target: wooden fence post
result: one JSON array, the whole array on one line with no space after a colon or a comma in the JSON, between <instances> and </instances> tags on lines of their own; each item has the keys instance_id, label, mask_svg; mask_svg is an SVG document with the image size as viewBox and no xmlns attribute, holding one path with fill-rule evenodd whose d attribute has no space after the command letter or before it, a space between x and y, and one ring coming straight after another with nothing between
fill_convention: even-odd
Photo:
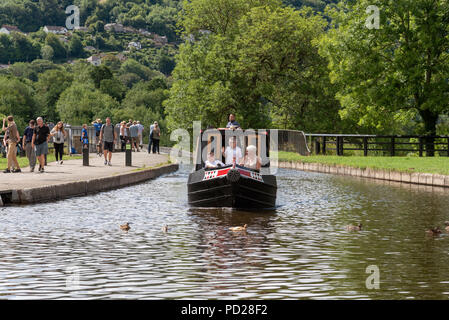
<instances>
[{"instance_id":1,"label":"wooden fence post","mask_svg":"<svg viewBox=\"0 0 449 320\"><path fill-rule=\"evenodd\" d=\"M315 151L316 155L319 155L320 153L320 142L318 136L315 140Z\"/></svg>"},{"instance_id":2,"label":"wooden fence post","mask_svg":"<svg viewBox=\"0 0 449 320\"><path fill-rule=\"evenodd\" d=\"M323 155L326 155L326 138L327 137L323 136L323 142L322 151Z\"/></svg>"},{"instance_id":3,"label":"wooden fence post","mask_svg":"<svg viewBox=\"0 0 449 320\"><path fill-rule=\"evenodd\" d=\"M395 137L392 137L391 140L391 148L390 153L391 157L394 157L395 155Z\"/></svg>"},{"instance_id":4,"label":"wooden fence post","mask_svg":"<svg viewBox=\"0 0 449 320\"><path fill-rule=\"evenodd\" d=\"M366 158L368 155L368 138L366 137L363 138L364 155Z\"/></svg>"},{"instance_id":5,"label":"wooden fence post","mask_svg":"<svg viewBox=\"0 0 449 320\"><path fill-rule=\"evenodd\" d=\"M419 137L419 157L422 157L423 155L423 141L422 137Z\"/></svg>"}]
</instances>

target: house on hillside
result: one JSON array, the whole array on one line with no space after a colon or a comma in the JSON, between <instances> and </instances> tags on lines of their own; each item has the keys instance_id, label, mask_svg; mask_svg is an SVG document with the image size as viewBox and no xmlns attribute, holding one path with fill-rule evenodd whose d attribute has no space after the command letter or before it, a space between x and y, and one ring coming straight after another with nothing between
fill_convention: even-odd
<instances>
[{"instance_id":1,"label":"house on hillside","mask_svg":"<svg viewBox=\"0 0 449 320\"><path fill-rule=\"evenodd\" d=\"M152 35L152 33L145 29L142 29L142 28L137 31L142 35L146 37L151 37Z\"/></svg>"},{"instance_id":2,"label":"house on hillside","mask_svg":"<svg viewBox=\"0 0 449 320\"><path fill-rule=\"evenodd\" d=\"M88 28L87 27L83 27L79 26L77 28L76 26L74 30L77 31L84 32L88 32Z\"/></svg>"},{"instance_id":3,"label":"house on hillside","mask_svg":"<svg viewBox=\"0 0 449 320\"><path fill-rule=\"evenodd\" d=\"M0 29L0 33L6 34L9 35L13 32L15 32L22 33L20 29L18 27L9 25L2 25L2 27Z\"/></svg>"},{"instance_id":4,"label":"house on hillside","mask_svg":"<svg viewBox=\"0 0 449 320\"><path fill-rule=\"evenodd\" d=\"M84 50L88 52L94 52L98 50L94 47L92 46L87 46L83 48L85 49Z\"/></svg>"},{"instance_id":5,"label":"house on hillside","mask_svg":"<svg viewBox=\"0 0 449 320\"><path fill-rule=\"evenodd\" d=\"M133 48L137 50L141 50L142 48L142 46L140 42L131 42L128 44L128 48L131 49Z\"/></svg>"},{"instance_id":6,"label":"house on hillside","mask_svg":"<svg viewBox=\"0 0 449 320\"><path fill-rule=\"evenodd\" d=\"M124 33L124 26L122 24L116 23L109 23L104 26L104 28L106 31L110 31L118 33Z\"/></svg>"},{"instance_id":7,"label":"house on hillside","mask_svg":"<svg viewBox=\"0 0 449 320\"><path fill-rule=\"evenodd\" d=\"M153 39L156 45L158 46L162 46L167 44L168 42L168 40L166 36L160 36L157 34L153 34Z\"/></svg>"},{"instance_id":8,"label":"house on hillside","mask_svg":"<svg viewBox=\"0 0 449 320\"><path fill-rule=\"evenodd\" d=\"M119 61L123 63L124 62L128 59L123 53L120 53L116 55L116 57Z\"/></svg>"},{"instance_id":9,"label":"house on hillside","mask_svg":"<svg viewBox=\"0 0 449 320\"><path fill-rule=\"evenodd\" d=\"M65 34L69 31L64 27L58 26L45 26L43 29L43 31L47 33L60 34Z\"/></svg>"},{"instance_id":10,"label":"house on hillside","mask_svg":"<svg viewBox=\"0 0 449 320\"><path fill-rule=\"evenodd\" d=\"M88 62L93 65L96 66L102 65L101 64L101 57L98 55L93 55L87 59L87 63Z\"/></svg>"},{"instance_id":11,"label":"house on hillside","mask_svg":"<svg viewBox=\"0 0 449 320\"><path fill-rule=\"evenodd\" d=\"M7 69L11 66L8 64L0 64L0 70Z\"/></svg>"},{"instance_id":12,"label":"house on hillside","mask_svg":"<svg viewBox=\"0 0 449 320\"><path fill-rule=\"evenodd\" d=\"M124 32L127 33L138 33L138 32L135 28L126 26L125 28L124 26Z\"/></svg>"}]
</instances>

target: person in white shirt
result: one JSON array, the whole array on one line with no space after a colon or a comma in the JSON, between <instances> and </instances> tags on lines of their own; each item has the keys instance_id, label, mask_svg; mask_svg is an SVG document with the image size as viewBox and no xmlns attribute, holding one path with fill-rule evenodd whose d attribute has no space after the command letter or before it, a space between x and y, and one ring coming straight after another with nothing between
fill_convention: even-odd
<instances>
[{"instance_id":1,"label":"person in white shirt","mask_svg":"<svg viewBox=\"0 0 449 320\"><path fill-rule=\"evenodd\" d=\"M139 129L138 130L138 136L140 144L139 145L142 150L143 144L143 135L144 127L139 120L138 122L137 120L137 125Z\"/></svg>"},{"instance_id":2,"label":"person in white shirt","mask_svg":"<svg viewBox=\"0 0 449 320\"><path fill-rule=\"evenodd\" d=\"M205 168L210 169L224 166L223 162L219 161L221 160L216 160L215 157L214 151L211 151L209 155L208 154L208 159L205 163Z\"/></svg>"},{"instance_id":3,"label":"person in white shirt","mask_svg":"<svg viewBox=\"0 0 449 320\"><path fill-rule=\"evenodd\" d=\"M242 153L241 148L237 146L237 142L236 137L231 137L229 140L229 145L223 152L225 156L225 161L226 165L229 165L234 163L234 157L235 159L235 163L238 164L240 163L243 157L242 158Z\"/></svg>"}]
</instances>

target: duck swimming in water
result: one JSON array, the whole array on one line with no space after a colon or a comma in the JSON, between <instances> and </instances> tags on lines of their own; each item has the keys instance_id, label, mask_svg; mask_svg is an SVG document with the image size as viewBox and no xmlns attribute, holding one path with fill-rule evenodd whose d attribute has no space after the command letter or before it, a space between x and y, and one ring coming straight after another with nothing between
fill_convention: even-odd
<instances>
[{"instance_id":1,"label":"duck swimming in water","mask_svg":"<svg viewBox=\"0 0 449 320\"><path fill-rule=\"evenodd\" d=\"M247 224L243 225L245 226L231 227L230 226L229 230L237 232L235 231L246 231L247 227Z\"/></svg>"},{"instance_id":2,"label":"duck swimming in water","mask_svg":"<svg viewBox=\"0 0 449 320\"><path fill-rule=\"evenodd\" d=\"M346 226L346 230L349 231L361 231L362 229L362 225L360 222L359 224L355 226L351 225Z\"/></svg>"},{"instance_id":3,"label":"duck swimming in water","mask_svg":"<svg viewBox=\"0 0 449 320\"><path fill-rule=\"evenodd\" d=\"M128 221L126 224L122 225L120 225L120 229L126 231L130 230L130 224Z\"/></svg>"},{"instance_id":4,"label":"duck swimming in water","mask_svg":"<svg viewBox=\"0 0 449 320\"><path fill-rule=\"evenodd\" d=\"M428 230L426 230L426 233L429 235L437 235L441 234L441 231L439 227L434 227L436 228L432 228Z\"/></svg>"},{"instance_id":5,"label":"duck swimming in water","mask_svg":"<svg viewBox=\"0 0 449 320\"><path fill-rule=\"evenodd\" d=\"M167 233L168 231L168 225L166 225L162 227L162 232Z\"/></svg>"}]
</instances>

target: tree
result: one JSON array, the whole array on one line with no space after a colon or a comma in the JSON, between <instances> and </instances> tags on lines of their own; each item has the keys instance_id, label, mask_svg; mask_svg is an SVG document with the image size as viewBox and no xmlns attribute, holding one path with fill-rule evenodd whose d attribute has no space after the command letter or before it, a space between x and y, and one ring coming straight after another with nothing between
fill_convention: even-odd
<instances>
[{"instance_id":1,"label":"tree","mask_svg":"<svg viewBox=\"0 0 449 320\"><path fill-rule=\"evenodd\" d=\"M332 114L328 121L324 122L327 127L334 128L338 105L334 99L327 72L325 59L318 56L317 40L324 32L326 21L309 10L297 11L276 1L248 1L196 0L187 3L186 14L182 19L185 35L188 40L181 46L173 76L174 81L169 98L165 103L169 128L179 127L190 128L193 120L201 120L204 126L211 125L217 127L225 125L229 113L236 113L242 126L248 128L261 128L270 126L274 117L275 125L291 128L312 128L310 119L319 118L319 112ZM222 11L215 12L212 8L223 7Z\"/></svg>"},{"instance_id":2,"label":"tree","mask_svg":"<svg viewBox=\"0 0 449 320\"><path fill-rule=\"evenodd\" d=\"M52 47L54 51L54 58L57 59L63 59L67 57L67 51L64 45L63 44L56 35L52 33L48 33L45 40L45 44Z\"/></svg>"},{"instance_id":3,"label":"tree","mask_svg":"<svg viewBox=\"0 0 449 320\"><path fill-rule=\"evenodd\" d=\"M49 70L39 75L39 78L35 85L36 93L36 99L38 102L42 111L41 115L47 119L55 122L59 120L59 115L56 110L56 104L59 99L60 95L71 85L73 80L73 76L65 70L57 69L52 69L54 70Z\"/></svg>"},{"instance_id":4,"label":"tree","mask_svg":"<svg viewBox=\"0 0 449 320\"><path fill-rule=\"evenodd\" d=\"M112 79L107 79L101 80L100 85L100 91L110 96L115 99L119 102L121 102L124 97L127 88L118 80L114 78Z\"/></svg>"},{"instance_id":5,"label":"tree","mask_svg":"<svg viewBox=\"0 0 449 320\"><path fill-rule=\"evenodd\" d=\"M93 90L91 86L85 84L75 83L61 94L56 106L56 110L59 114L62 121L74 125L80 125L84 123L90 123L92 119L99 118L103 119L111 115L114 109L118 107L118 102L108 95L103 93L98 90Z\"/></svg>"},{"instance_id":6,"label":"tree","mask_svg":"<svg viewBox=\"0 0 449 320\"><path fill-rule=\"evenodd\" d=\"M107 66L101 65L100 66L96 66L91 69L90 74L91 77L95 85L95 88L99 89L100 87L101 81L107 79L112 79L113 75L111 71Z\"/></svg>"},{"instance_id":7,"label":"tree","mask_svg":"<svg viewBox=\"0 0 449 320\"><path fill-rule=\"evenodd\" d=\"M329 60L329 66L332 81L338 86L337 96L342 105L342 116L356 120L361 125L368 125L376 129L393 128L394 119L409 119L418 113L424 125L422 133L435 136L437 120L440 114L447 113L449 109L449 83L448 79L449 69L449 3L444 0L360 0L353 3L340 3L338 9L327 12L332 18L332 28L321 42L321 54ZM367 28L365 22L370 18L365 9L370 5L376 5L380 10L380 28ZM434 155L433 139L429 138L426 144L427 155Z\"/></svg>"},{"instance_id":8,"label":"tree","mask_svg":"<svg viewBox=\"0 0 449 320\"><path fill-rule=\"evenodd\" d=\"M32 87L13 77L9 76L0 76L0 113L7 115L13 115L20 130L20 128L24 129L25 124L31 119L35 118L36 104L33 95L33 91Z\"/></svg>"},{"instance_id":9,"label":"tree","mask_svg":"<svg viewBox=\"0 0 449 320\"><path fill-rule=\"evenodd\" d=\"M72 57L81 57L84 55L84 51L82 42L80 36L73 34L73 35L69 42L68 49L69 55Z\"/></svg>"},{"instance_id":10,"label":"tree","mask_svg":"<svg viewBox=\"0 0 449 320\"><path fill-rule=\"evenodd\" d=\"M54 51L52 47L48 45L46 45L42 47L41 52L42 59L50 61L52 61L54 56Z\"/></svg>"}]
</instances>

